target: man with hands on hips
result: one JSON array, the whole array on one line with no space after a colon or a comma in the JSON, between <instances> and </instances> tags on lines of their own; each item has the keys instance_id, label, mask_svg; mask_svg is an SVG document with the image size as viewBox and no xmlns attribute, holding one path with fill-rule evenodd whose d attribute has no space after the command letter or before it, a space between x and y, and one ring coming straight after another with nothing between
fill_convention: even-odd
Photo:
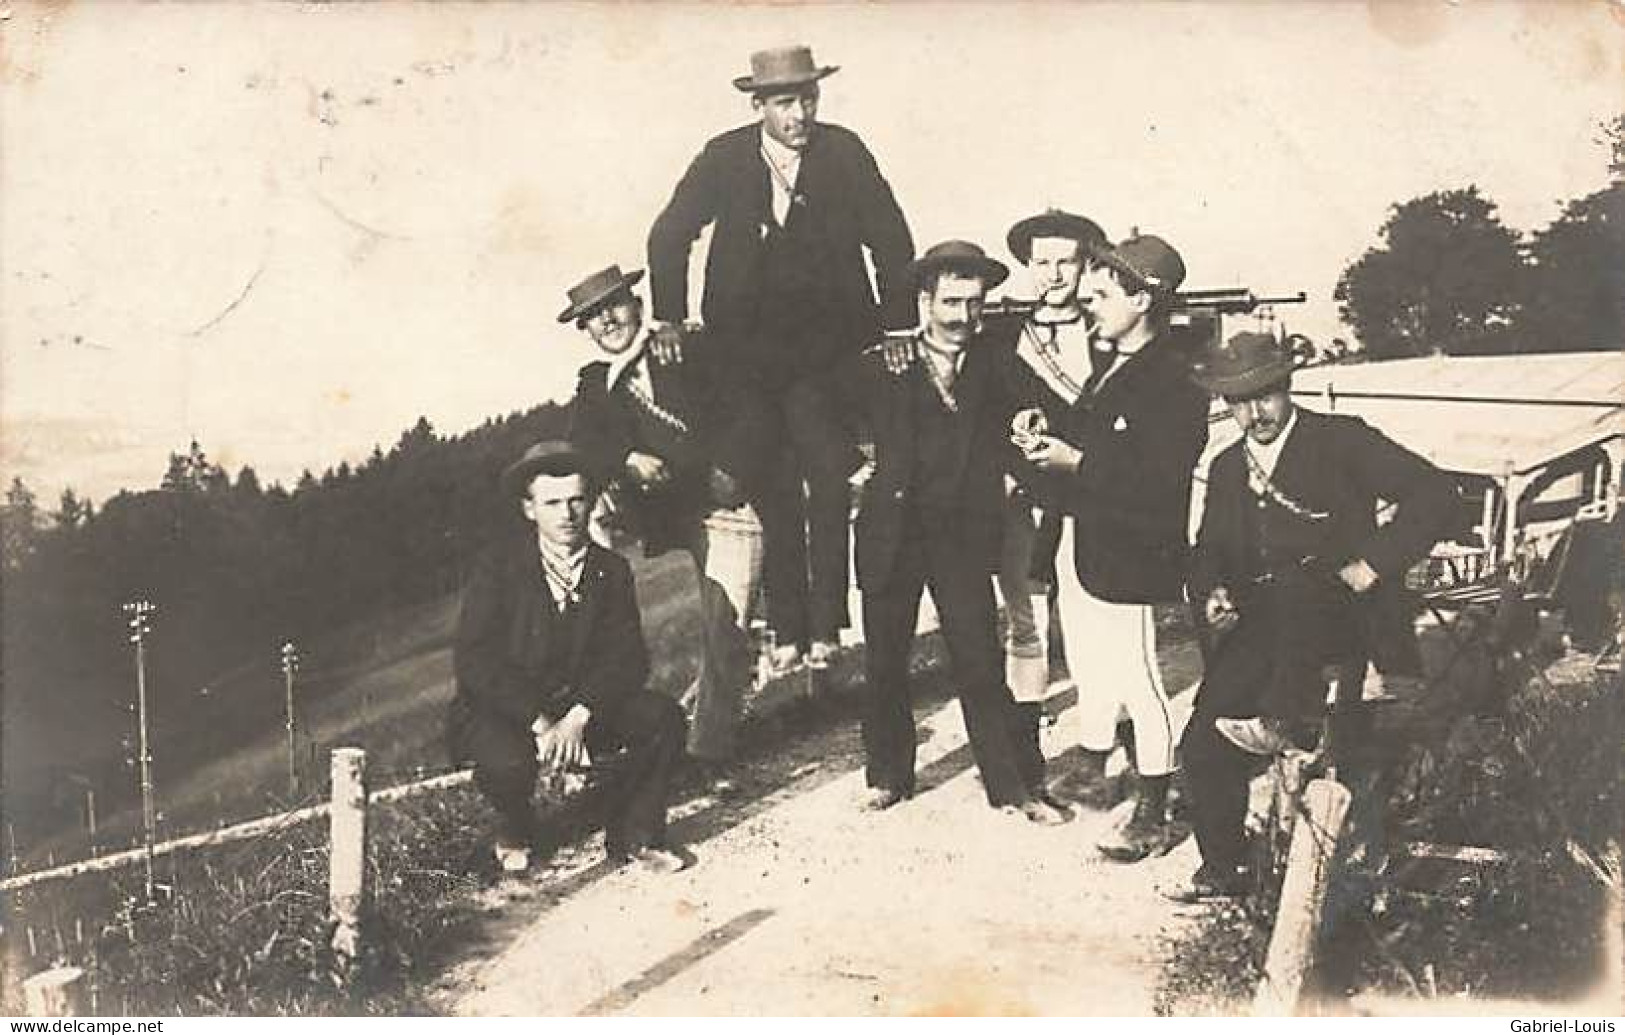
<instances>
[{"instance_id":1,"label":"man with hands on hips","mask_svg":"<svg viewBox=\"0 0 1625 1035\"><path fill-rule=\"evenodd\" d=\"M1268 334L1244 332L1206 350L1194 368L1196 382L1224 400L1244 437L1213 460L1189 587L1215 637L1181 747L1202 867L1172 896L1185 901L1244 892L1246 787L1266 757L1292 746L1323 714L1326 688L1320 669L1329 662L1370 659L1385 673L1417 663L1414 631L1404 597L1404 574L1450 526L1458 501L1451 478L1355 417L1319 413L1295 406L1291 396L1291 350ZM1393 506L1391 519L1378 525L1379 501Z\"/></svg>"}]
</instances>

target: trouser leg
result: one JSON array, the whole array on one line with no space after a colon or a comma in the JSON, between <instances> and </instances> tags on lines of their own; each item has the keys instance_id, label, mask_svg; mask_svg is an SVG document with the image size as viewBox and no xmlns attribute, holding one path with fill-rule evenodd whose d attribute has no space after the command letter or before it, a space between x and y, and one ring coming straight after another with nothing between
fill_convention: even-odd
<instances>
[{"instance_id":1,"label":"trouser leg","mask_svg":"<svg viewBox=\"0 0 1625 1035\"><path fill-rule=\"evenodd\" d=\"M834 643L848 620L846 604L849 579L849 554L850 476L862 462L837 416L830 392L821 375L798 380L786 393L784 410L787 429L807 487L806 520L808 579L808 637Z\"/></svg>"},{"instance_id":2,"label":"trouser leg","mask_svg":"<svg viewBox=\"0 0 1625 1035\"><path fill-rule=\"evenodd\" d=\"M538 774L535 741L529 730L501 718L465 711L459 717L459 726L454 739L460 758L474 762L474 785L497 814L499 839L507 844L527 846L533 843L537 834L537 826L532 798Z\"/></svg>"},{"instance_id":3,"label":"trouser leg","mask_svg":"<svg viewBox=\"0 0 1625 1035\"><path fill-rule=\"evenodd\" d=\"M865 637L864 657L866 680L862 728L866 759L867 786L910 792L914 789L916 738L908 676L908 664L924 580L922 566L923 550L919 542L905 539L898 551L896 570L880 589L864 591L862 613Z\"/></svg>"},{"instance_id":4,"label":"trouser leg","mask_svg":"<svg viewBox=\"0 0 1625 1035\"><path fill-rule=\"evenodd\" d=\"M689 753L695 757L715 761L733 757L744 688L750 678L751 650L748 631L748 610L752 594L753 570L748 542L730 520L743 517L743 511L730 516L716 515L708 518L693 531L690 548L696 567L702 614L701 662L690 697Z\"/></svg>"},{"instance_id":5,"label":"trouser leg","mask_svg":"<svg viewBox=\"0 0 1625 1035\"><path fill-rule=\"evenodd\" d=\"M1004 528L998 582L1006 613L1005 656L1006 680L1017 702L1041 702L1047 695L1049 684L1049 646L1050 624L1048 589L1031 578L1030 572L1036 532L1035 510L1025 500L1014 499L1009 502Z\"/></svg>"},{"instance_id":6,"label":"trouser leg","mask_svg":"<svg viewBox=\"0 0 1625 1035\"><path fill-rule=\"evenodd\" d=\"M1108 753L1115 747L1117 723L1123 712L1121 689L1116 684L1130 666L1125 662L1124 646L1115 640L1124 630L1113 626L1112 616L1082 587L1075 570L1071 519L1065 519L1056 564L1057 610L1067 668L1077 691L1077 703L1066 726L1067 740L1092 753Z\"/></svg>"},{"instance_id":7,"label":"trouser leg","mask_svg":"<svg viewBox=\"0 0 1625 1035\"><path fill-rule=\"evenodd\" d=\"M1271 633L1270 648L1271 664L1259 704L1259 714L1286 719L1315 719L1324 713L1326 686L1322 673L1324 664L1358 648L1363 632L1352 594L1326 580L1299 575L1278 578L1257 595L1258 618Z\"/></svg>"},{"instance_id":8,"label":"trouser leg","mask_svg":"<svg viewBox=\"0 0 1625 1035\"><path fill-rule=\"evenodd\" d=\"M618 749L625 750L605 788L605 846L611 856L622 856L641 848L665 844L666 814L673 774L683 749L685 725L680 707L668 697L641 691L625 698L601 715L594 713L587 730L589 750L596 756Z\"/></svg>"},{"instance_id":9,"label":"trouser leg","mask_svg":"<svg viewBox=\"0 0 1625 1035\"><path fill-rule=\"evenodd\" d=\"M1249 782L1267 761L1242 751L1216 730L1214 720L1219 717L1246 717L1256 712L1259 693L1270 666L1266 635L1246 618L1216 644L1180 747L1188 796L1188 813L1204 863L1222 872L1246 862L1245 824Z\"/></svg>"},{"instance_id":10,"label":"trouser leg","mask_svg":"<svg viewBox=\"0 0 1625 1035\"><path fill-rule=\"evenodd\" d=\"M763 544L763 573L766 595L767 617L779 643L805 646L809 638L808 596L809 592L805 502L801 475L782 433L776 449L771 451L775 466L765 474L753 503L762 526Z\"/></svg>"},{"instance_id":11,"label":"trouser leg","mask_svg":"<svg viewBox=\"0 0 1625 1035\"><path fill-rule=\"evenodd\" d=\"M967 556L956 536L916 525L914 532L926 539L929 556L928 584L937 607L952 674L957 687L971 748L990 805L1018 804L1031 798L1014 734L1018 718L1009 688L1004 683L997 633L991 574Z\"/></svg>"},{"instance_id":12,"label":"trouser leg","mask_svg":"<svg viewBox=\"0 0 1625 1035\"><path fill-rule=\"evenodd\" d=\"M1251 779L1266 762L1242 751L1216 731L1213 725L1214 716L1198 709L1186 730L1181 745L1188 805L1187 811L1203 862L1219 872L1227 872L1247 862L1245 823Z\"/></svg>"}]
</instances>

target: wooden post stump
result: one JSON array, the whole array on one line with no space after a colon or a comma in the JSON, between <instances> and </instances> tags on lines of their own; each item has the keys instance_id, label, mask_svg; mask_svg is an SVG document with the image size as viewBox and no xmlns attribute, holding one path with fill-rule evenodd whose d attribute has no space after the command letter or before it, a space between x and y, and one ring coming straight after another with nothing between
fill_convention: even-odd
<instances>
[{"instance_id":1,"label":"wooden post stump","mask_svg":"<svg viewBox=\"0 0 1625 1035\"><path fill-rule=\"evenodd\" d=\"M1317 779L1307 783L1294 831L1273 932L1267 953L1264 976L1253 1001L1254 1016L1291 1016L1296 1010L1304 979L1314 961L1316 944L1340 838L1351 803L1350 790L1333 780Z\"/></svg>"},{"instance_id":2,"label":"wooden post stump","mask_svg":"<svg viewBox=\"0 0 1625 1035\"><path fill-rule=\"evenodd\" d=\"M78 1017L83 1011L84 981L85 973L82 968L69 966L51 969L32 976L23 983L26 1010L30 1017Z\"/></svg>"},{"instance_id":3,"label":"wooden post stump","mask_svg":"<svg viewBox=\"0 0 1625 1035\"><path fill-rule=\"evenodd\" d=\"M340 964L341 977L347 977L361 954L361 927L367 904L366 868L367 818L366 813L365 752L357 748L341 748L333 751L331 756L330 863L330 916L334 926L331 944Z\"/></svg>"}]
</instances>

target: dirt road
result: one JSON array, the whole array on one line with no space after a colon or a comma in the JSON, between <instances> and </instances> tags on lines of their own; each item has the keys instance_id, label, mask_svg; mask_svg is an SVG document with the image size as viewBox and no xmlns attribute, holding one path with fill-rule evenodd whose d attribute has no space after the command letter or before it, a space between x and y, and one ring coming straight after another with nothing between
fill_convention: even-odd
<instances>
[{"instance_id":1,"label":"dirt road","mask_svg":"<svg viewBox=\"0 0 1625 1035\"><path fill-rule=\"evenodd\" d=\"M887 813L867 814L852 807L862 786L861 753L853 723L837 721L751 765L754 782L729 802L701 799L681 805L675 833L699 859L694 869L665 878L603 868L593 843L566 850L547 874L501 886L488 954L457 967L437 996L444 1010L463 1015L604 1014L1149 1014L1160 961L1158 938L1183 921L1155 887L1193 870L1196 853L1188 841L1169 856L1130 867L1104 862L1092 846L1113 817L1087 810L1068 826L1044 829L987 808L969 757L957 704L935 700L921 710L921 794Z\"/></svg>"}]
</instances>

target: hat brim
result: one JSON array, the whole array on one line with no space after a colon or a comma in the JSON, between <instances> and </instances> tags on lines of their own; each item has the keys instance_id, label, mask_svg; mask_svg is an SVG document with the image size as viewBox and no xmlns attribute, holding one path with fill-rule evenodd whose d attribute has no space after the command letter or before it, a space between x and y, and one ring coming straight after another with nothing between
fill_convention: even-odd
<instances>
[{"instance_id":1,"label":"hat brim","mask_svg":"<svg viewBox=\"0 0 1625 1035\"><path fill-rule=\"evenodd\" d=\"M916 290L920 290L926 278L940 271L955 272L975 276L983 280L987 290L991 290L1004 282L1009 276L1009 268L1003 263L991 258L982 258L953 256L949 257L916 259L908 268L908 279Z\"/></svg>"},{"instance_id":2,"label":"hat brim","mask_svg":"<svg viewBox=\"0 0 1625 1035\"><path fill-rule=\"evenodd\" d=\"M576 473L591 480L585 456L573 447L540 456L526 456L508 466L502 473L499 480L502 491L509 496L521 496L528 490L531 481L539 475L565 476Z\"/></svg>"},{"instance_id":3,"label":"hat brim","mask_svg":"<svg viewBox=\"0 0 1625 1035\"><path fill-rule=\"evenodd\" d=\"M773 92L781 90L788 90L820 80L839 71L840 66L823 66L812 71L787 78L760 83L751 76L736 77L732 80L734 87L742 92L755 94Z\"/></svg>"},{"instance_id":4,"label":"hat brim","mask_svg":"<svg viewBox=\"0 0 1625 1035\"><path fill-rule=\"evenodd\" d=\"M1284 357L1265 365L1240 371L1228 372L1210 371L1199 364L1192 367L1191 378L1196 384L1215 395L1225 397L1243 397L1256 395L1290 378L1295 368L1291 357Z\"/></svg>"},{"instance_id":5,"label":"hat brim","mask_svg":"<svg viewBox=\"0 0 1625 1035\"><path fill-rule=\"evenodd\" d=\"M557 316L557 323L570 323L588 315L599 307L607 300L620 292L635 286L644 278L645 270L636 270L622 276L621 280L590 298L581 302L570 305Z\"/></svg>"},{"instance_id":6,"label":"hat brim","mask_svg":"<svg viewBox=\"0 0 1625 1035\"><path fill-rule=\"evenodd\" d=\"M1037 237L1050 237L1076 240L1092 254L1107 238L1100 226L1087 218L1067 213L1045 213L1018 221L1007 234L1007 245L1011 254L1024 265L1030 261L1031 243Z\"/></svg>"}]
</instances>

